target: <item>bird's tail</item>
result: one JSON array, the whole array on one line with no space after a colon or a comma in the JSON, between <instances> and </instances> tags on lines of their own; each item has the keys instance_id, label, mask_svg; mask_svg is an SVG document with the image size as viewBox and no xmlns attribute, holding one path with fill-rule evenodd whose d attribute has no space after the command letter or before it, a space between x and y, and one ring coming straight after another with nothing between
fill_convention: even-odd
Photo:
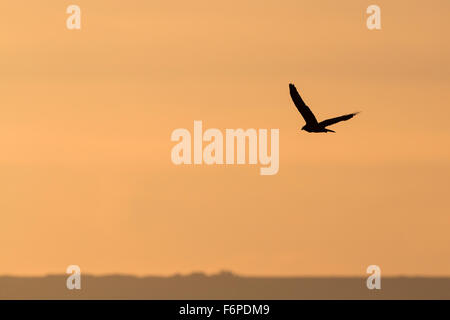
<instances>
[{"instance_id":1,"label":"bird's tail","mask_svg":"<svg viewBox=\"0 0 450 320\"><path fill-rule=\"evenodd\" d=\"M325 128L325 131L326 133L329 132L335 133L335 131L328 129Z\"/></svg>"}]
</instances>

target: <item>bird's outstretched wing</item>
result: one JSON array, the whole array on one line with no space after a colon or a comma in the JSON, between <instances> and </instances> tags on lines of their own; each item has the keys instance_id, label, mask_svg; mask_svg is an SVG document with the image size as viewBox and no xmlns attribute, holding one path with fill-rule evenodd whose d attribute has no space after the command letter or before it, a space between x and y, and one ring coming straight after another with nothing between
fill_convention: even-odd
<instances>
[{"instance_id":1,"label":"bird's outstretched wing","mask_svg":"<svg viewBox=\"0 0 450 320\"><path fill-rule=\"evenodd\" d=\"M319 125L320 125L324 127L329 126L342 121L348 120L352 118L360 112L355 112L357 113L353 113L337 117L328 119L320 122Z\"/></svg>"},{"instance_id":2,"label":"bird's outstretched wing","mask_svg":"<svg viewBox=\"0 0 450 320\"><path fill-rule=\"evenodd\" d=\"M316 118L308 106L305 104L297 90L293 84L289 84L290 94L293 101L298 110L301 114L307 124L310 123L317 124L317 120Z\"/></svg>"}]
</instances>

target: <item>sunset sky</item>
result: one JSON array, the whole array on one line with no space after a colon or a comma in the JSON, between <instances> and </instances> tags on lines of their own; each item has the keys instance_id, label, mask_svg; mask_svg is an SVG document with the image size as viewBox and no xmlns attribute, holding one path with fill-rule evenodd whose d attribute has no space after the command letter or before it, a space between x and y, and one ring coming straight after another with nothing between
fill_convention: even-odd
<instances>
[{"instance_id":1,"label":"sunset sky","mask_svg":"<svg viewBox=\"0 0 450 320\"><path fill-rule=\"evenodd\" d=\"M226 269L244 275L299 276L364 275L368 265L379 265L384 275L450 275L450 40L450 0L255 1L72 0L5 0L0 3L0 234L0 275L40 275L64 272L69 264L80 265L82 272L94 274L123 273L141 275L167 275L197 271L213 273ZM258 166L175 166L171 160L171 132L179 127L193 130L193 120L202 120L204 128L280 129L280 167L277 176L260 176ZM356 118L332 127L336 134L310 134L299 130L304 124L289 95L288 84L292 82L320 120L355 111L362 111ZM66 29L66 7L74 3L81 7L82 30ZM382 30L368 31L366 8L372 4L380 5Z\"/></svg>"}]
</instances>

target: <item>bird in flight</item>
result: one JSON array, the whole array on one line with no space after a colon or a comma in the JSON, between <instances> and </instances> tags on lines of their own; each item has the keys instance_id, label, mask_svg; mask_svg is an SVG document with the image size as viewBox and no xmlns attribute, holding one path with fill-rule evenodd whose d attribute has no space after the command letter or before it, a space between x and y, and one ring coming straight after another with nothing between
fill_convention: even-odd
<instances>
[{"instance_id":1,"label":"bird in flight","mask_svg":"<svg viewBox=\"0 0 450 320\"><path fill-rule=\"evenodd\" d=\"M310 109L304 102L301 97L296 88L293 84L289 84L290 92L291 97L296 107L304 119L306 123L301 129L310 132L318 133L321 132L336 132L325 127L338 123L342 121L348 120L355 116L359 112L348 114L318 122L315 116Z\"/></svg>"}]
</instances>

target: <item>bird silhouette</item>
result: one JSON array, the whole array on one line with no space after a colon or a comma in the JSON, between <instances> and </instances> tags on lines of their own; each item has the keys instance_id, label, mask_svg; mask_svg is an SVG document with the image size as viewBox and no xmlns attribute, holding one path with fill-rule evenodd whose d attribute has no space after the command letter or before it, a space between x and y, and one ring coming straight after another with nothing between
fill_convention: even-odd
<instances>
[{"instance_id":1,"label":"bird silhouette","mask_svg":"<svg viewBox=\"0 0 450 320\"><path fill-rule=\"evenodd\" d=\"M335 131L326 128L326 127L337 123L343 121L348 120L355 116L359 112L348 114L318 122L315 116L310 109L304 102L301 97L296 88L293 84L289 84L290 92L291 97L296 107L304 119L306 123L301 129L310 132L318 133L323 132L331 132L335 133Z\"/></svg>"}]
</instances>

